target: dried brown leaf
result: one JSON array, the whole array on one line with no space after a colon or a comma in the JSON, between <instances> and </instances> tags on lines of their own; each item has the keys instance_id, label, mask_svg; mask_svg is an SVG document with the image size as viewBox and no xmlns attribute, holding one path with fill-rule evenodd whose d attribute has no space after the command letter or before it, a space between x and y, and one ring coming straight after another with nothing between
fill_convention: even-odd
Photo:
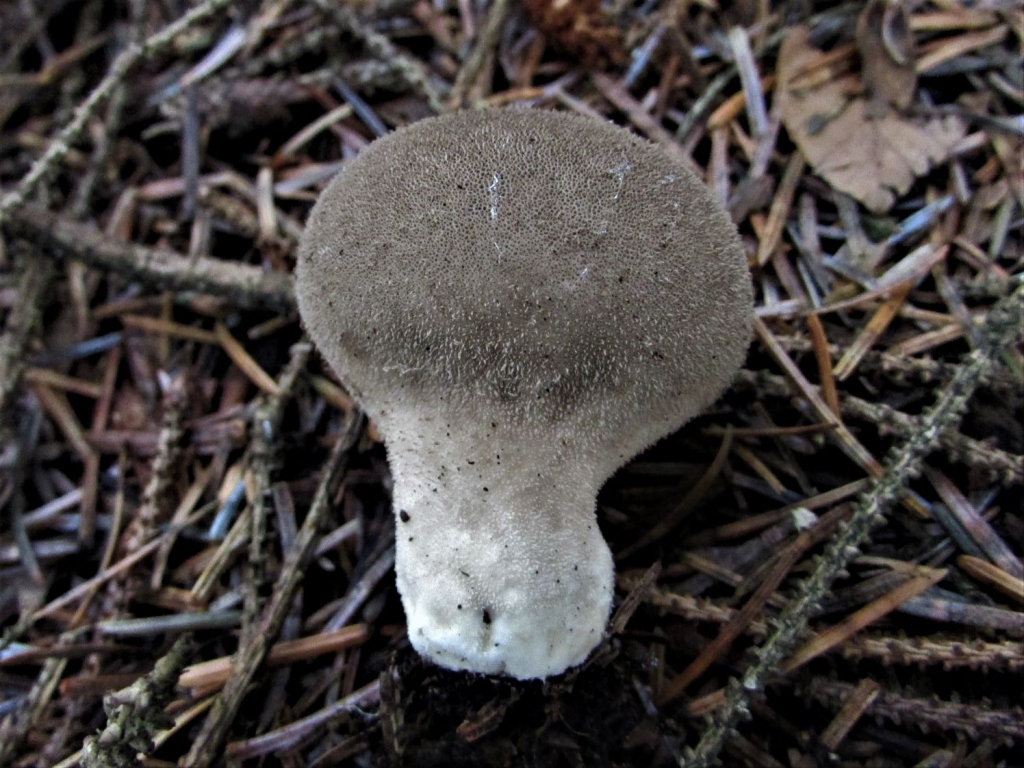
<instances>
[{"instance_id":1,"label":"dried brown leaf","mask_svg":"<svg viewBox=\"0 0 1024 768\"><path fill-rule=\"evenodd\" d=\"M869 103L861 94L860 82L855 75L801 82L802 75L816 68L823 54L809 43L809 29L799 26L790 30L781 47L778 66L777 106L788 131L811 166L836 189L855 198L877 213L887 212L899 195L907 191L915 179L946 159L954 146L964 135L965 127L957 117L913 119L892 112L874 116Z\"/></svg>"}]
</instances>

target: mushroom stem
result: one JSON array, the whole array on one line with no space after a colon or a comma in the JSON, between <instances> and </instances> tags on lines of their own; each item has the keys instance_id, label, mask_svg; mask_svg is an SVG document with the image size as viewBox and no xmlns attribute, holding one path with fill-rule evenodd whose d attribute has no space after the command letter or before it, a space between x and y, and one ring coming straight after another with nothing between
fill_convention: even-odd
<instances>
[{"instance_id":1,"label":"mushroom stem","mask_svg":"<svg viewBox=\"0 0 1024 768\"><path fill-rule=\"evenodd\" d=\"M391 415L379 424L386 437L393 474L397 533L396 574L407 615L409 639L416 651L442 666L524 679L545 678L582 662L603 636L613 594L611 554L597 527L594 498L603 479L594 476L587 446L579 445L573 430L497 421L485 414L408 412Z\"/></svg>"}]
</instances>

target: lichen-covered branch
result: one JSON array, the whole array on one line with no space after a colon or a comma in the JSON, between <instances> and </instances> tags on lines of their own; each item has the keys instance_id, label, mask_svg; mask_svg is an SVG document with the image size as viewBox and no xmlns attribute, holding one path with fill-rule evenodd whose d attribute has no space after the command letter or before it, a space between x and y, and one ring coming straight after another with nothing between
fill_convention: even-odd
<instances>
[{"instance_id":1,"label":"lichen-covered branch","mask_svg":"<svg viewBox=\"0 0 1024 768\"><path fill-rule=\"evenodd\" d=\"M345 471L350 450L358 438L363 421L361 412L354 409L350 413L330 457L324 467L319 487L297 538L295 546L287 555L269 603L264 610L256 630L248 634L232 661L232 671L183 763L186 768L204 768L215 763L223 747L228 730L255 675L280 631L320 538L322 524L326 517L338 482Z\"/></svg>"},{"instance_id":2,"label":"lichen-covered branch","mask_svg":"<svg viewBox=\"0 0 1024 768\"><path fill-rule=\"evenodd\" d=\"M1024 643L1014 640L994 641L990 642L979 639L963 640L952 638L914 638L870 635L862 633L852 637L834 652L850 660L871 659L886 665L941 665L944 669L965 668L989 671L1002 670L1013 672L1024 670ZM680 616L688 621L724 624L732 620L738 609L688 594L679 594L655 587L644 596L643 601L663 612ZM757 638L765 638L771 630L767 622L759 618L750 622L745 631L747 635ZM639 578L619 576L618 582L619 588L628 591L638 586Z\"/></svg>"},{"instance_id":3,"label":"lichen-covered branch","mask_svg":"<svg viewBox=\"0 0 1024 768\"><path fill-rule=\"evenodd\" d=\"M31 689L16 709L0 721L0 768L13 765L20 749L30 730L36 726L48 707L67 666L68 658L51 658L46 660L39 672ZM22 620L9 634L11 638L23 631L27 623ZM61 637L61 643L69 638Z\"/></svg>"},{"instance_id":4,"label":"lichen-covered branch","mask_svg":"<svg viewBox=\"0 0 1024 768\"><path fill-rule=\"evenodd\" d=\"M44 299L54 273L52 263L34 254L26 254L21 260L21 267L17 285L18 301L9 313L3 333L0 337L0 417L4 424L13 399L18 389L25 364L25 354L28 344L35 332L46 305Z\"/></svg>"},{"instance_id":5,"label":"lichen-covered branch","mask_svg":"<svg viewBox=\"0 0 1024 768\"><path fill-rule=\"evenodd\" d=\"M866 710L866 715L899 723L914 724L923 731L944 730L967 735L974 739L989 738L1006 741L1024 738L1024 709L1018 706L1008 711L972 702L943 701L933 698L912 697L896 692L882 691ZM856 686L843 682L816 678L803 690L808 697L831 708L839 708Z\"/></svg>"},{"instance_id":6,"label":"lichen-covered branch","mask_svg":"<svg viewBox=\"0 0 1024 768\"><path fill-rule=\"evenodd\" d=\"M286 313L295 311L291 277L285 273L269 272L253 266L203 257L190 258L173 251L120 242L106 236L95 228L72 221L37 207L27 206L21 210L11 213L3 227L15 236L22 237L52 251L54 256L79 260L91 267L115 272L128 279L135 280L162 290L199 292L222 297L242 308L260 308Z\"/></svg>"},{"instance_id":7,"label":"lichen-covered branch","mask_svg":"<svg viewBox=\"0 0 1024 768\"><path fill-rule=\"evenodd\" d=\"M151 753L153 747L152 738L156 732L169 726L174 720L163 711L173 696L178 677L192 656L192 644L190 636L186 635L178 639L167 654L158 660L153 671L127 688L104 697L104 707L108 720L106 726L97 735L86 738L80 760L81 768L130 768L139 764L138 755Z\"/></svg>"},{"instance_id":8,"label":"lichen-covered branch","mask_svg":"<svg viewBox=\"0 0 1024 768\"><path fill-rule=\"evenodd\" d=\"M276 470L279 450L279 431L285 407L291 400L297 381L309 358L312 348L310 344L304 342L293 346L290 360L278 380L278 392L264 397L253 414L252 451L249 464L256 481L256 494L253 500L250 524L248 578L245 594L245 610L243 624L243 638L256 629L258 613L262 606L259 596L266 578L266 533L268 512L271 502L273 476Z\"/></svg>"},{"instance_id":9,"label":"lichen-covered branch","mask_svg":"<svg viewBox=\"0 0 1024 768\"><path fill-rule=\"evenodd\" d=\"M940 437L940 446L952 459L974 468L980 469L994 476L1007 485L1024 482L1024 456L1018 456L964 435L952 429ZM871 403L860 398L842 397L841 406L844 415L873 422L879 425L881 433L891 432L906 438L919 428L920 420L883 403Z\"/></svg>"},{"instance_id":10,"label":"lichen-covered branch","mask_svg":"<svg viewBox=\"0 0 1024 768\"><path fill-rule=\"evenodd\" d=\"M1008 485L1024 481L1024 458L963 434L957 430L950 429L941 435L938 446L952 459L972 468L980 470ZM921 417L909 415L887 405L873 403L845 393L840 396L840 405L844 416L870 421L878 425L881 434L890 433L903 438L908 438L921 429ZM776 397L792 397L792 390L784 377L764 371L741 370L733 384L734 388L754 389L761 394Z\"/></svg>"}]
</instances>

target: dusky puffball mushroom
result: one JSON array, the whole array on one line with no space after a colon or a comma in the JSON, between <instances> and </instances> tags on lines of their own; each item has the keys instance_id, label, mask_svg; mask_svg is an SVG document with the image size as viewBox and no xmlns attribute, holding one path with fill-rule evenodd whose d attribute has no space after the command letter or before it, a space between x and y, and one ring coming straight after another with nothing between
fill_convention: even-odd
<instances>
[{"instance_id":1,"label":"dusky puffball mushroom","mask_svg":"<svg viewBox=\"0 0 1024 768\"><path fill-rule=\"evenodd\" d=\"M484 110L422 120L376 141L344 167L317 200L300 247L296 288L301 317L319 350L376 424L389 452L397 533L396 572L413 648L442 667L527 679L553 676L581 663L602 638L613 598L613 562L594 515L597 491L614 471L638 452L681 426L717 398L743 361L752 325L752 296L746 256L734 226L693 173L667 151L607 122L541 110Z\"/></svg>"}]
</instances>

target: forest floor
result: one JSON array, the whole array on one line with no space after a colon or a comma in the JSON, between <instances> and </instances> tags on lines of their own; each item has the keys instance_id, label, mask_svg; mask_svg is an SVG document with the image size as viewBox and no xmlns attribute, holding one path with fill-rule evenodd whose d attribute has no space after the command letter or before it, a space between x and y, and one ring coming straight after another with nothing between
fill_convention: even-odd
<instances>
[{"instance_id":1,"label":"forest floor","mask_svg":"<svg viewBox=\"0 0 1024 768\"><path fill-rule=\"evenodd\" d=\"M1024 316L1024 13L1017 2L945 0L838 2L472 0L125 0L25 0L0 7L0 766L406 765L411 766L682 766L979 768L1024 765L1024 465L1022 320ZM618 563L616 605L608 638L586 665L542 685L449 672L422 662L409 647L393 575L394 531L386 453L374 427L302 336L290 279L302 226L318 193L344 162L387 131L442 111L509 105L571 111L613 120L692 162L741 230L754 282L757 319L749 358L730 390L705 414L626 465L600 493L597 519Z\"/></svg>"}]
</instances>

